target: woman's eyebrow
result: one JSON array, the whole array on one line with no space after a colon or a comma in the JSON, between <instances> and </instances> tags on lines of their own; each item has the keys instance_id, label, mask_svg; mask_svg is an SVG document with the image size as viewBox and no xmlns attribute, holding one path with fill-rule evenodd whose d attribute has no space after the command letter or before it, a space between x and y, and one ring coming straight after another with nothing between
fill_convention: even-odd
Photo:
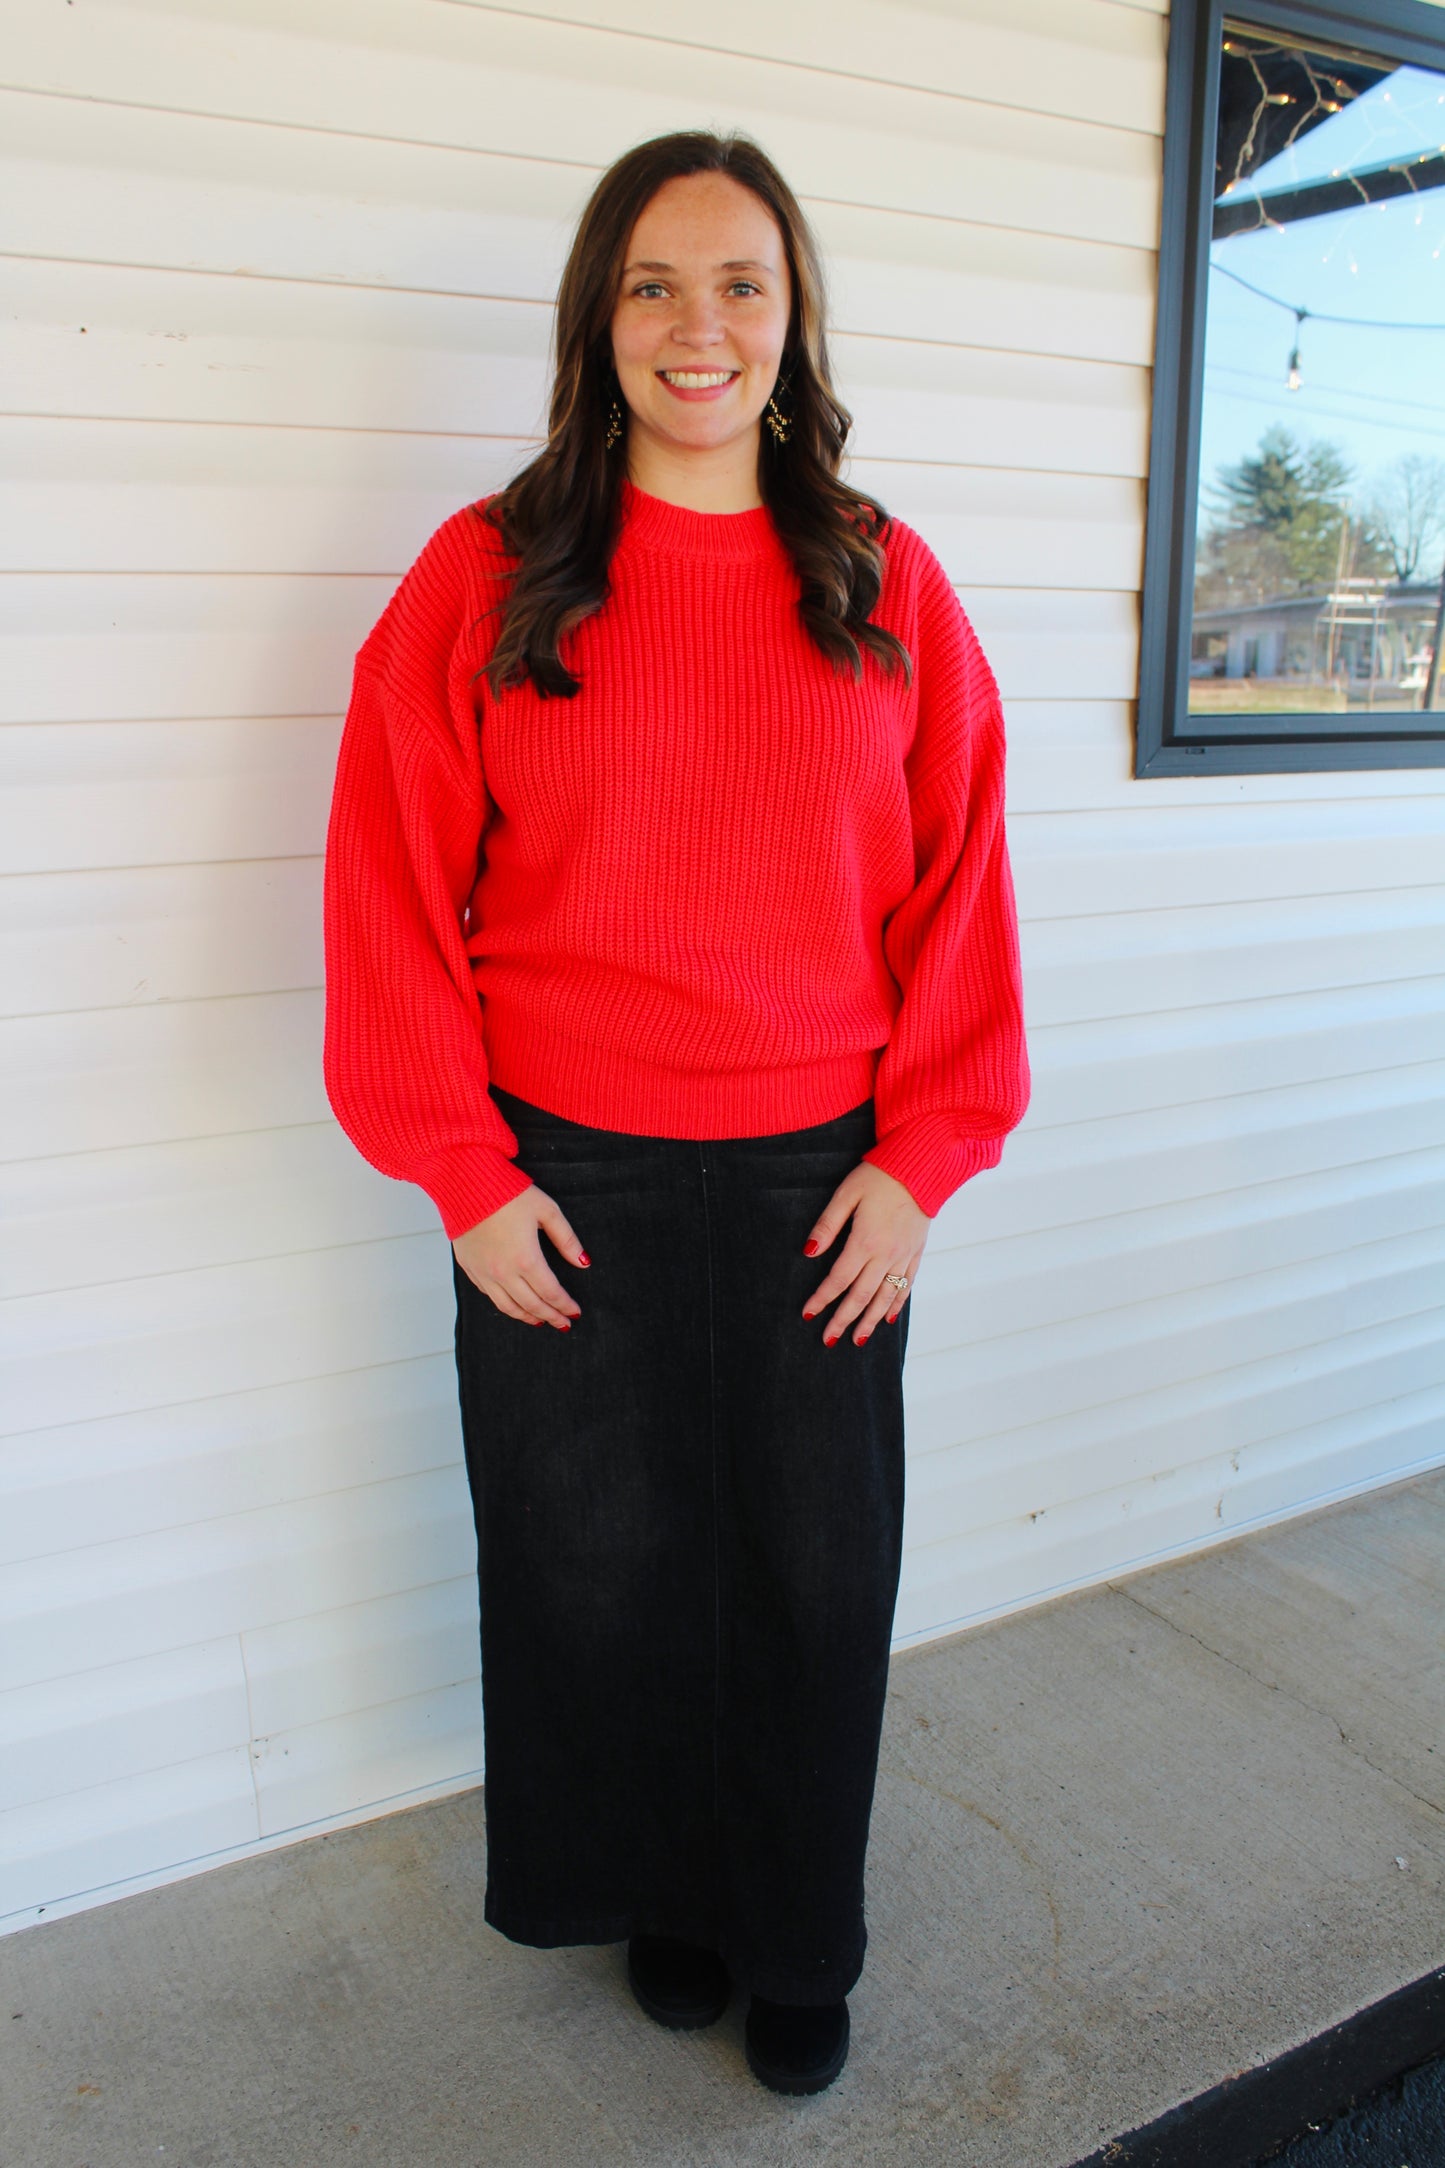
<instances>
[{"instance_id":1,"label":"woman's eyebrow","mask_svg":"<svg viewBox=\"0 0 1445 2168\"><path fill-rule=\"evenodd\" d=\"M776 266L759 259L732 259L722 263L716 268L723 270L760 269L767 271L776 271ZM624 267L623 277L639 271L658 272L671 272L676 268L669 263L653 260L640 260Z\"/></svg>"}]
</instances>

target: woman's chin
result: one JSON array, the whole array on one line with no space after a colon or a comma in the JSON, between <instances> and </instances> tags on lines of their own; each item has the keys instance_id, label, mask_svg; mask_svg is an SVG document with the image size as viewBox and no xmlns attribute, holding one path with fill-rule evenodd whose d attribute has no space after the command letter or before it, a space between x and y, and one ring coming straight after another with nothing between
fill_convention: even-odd
<instances>
[{"instance_id":1,"label":"woman's chin","mask_svg":"<svg viewBox=\"0 0 1445 2168\"><path fill-rule=\"evenodd\" d=\"M699 406L650 417L647 433L659 447L672 454L707 453L721 451L756 432L756 419L742 421L734 414L726 415Z\"/></svg>"}]
</instances>

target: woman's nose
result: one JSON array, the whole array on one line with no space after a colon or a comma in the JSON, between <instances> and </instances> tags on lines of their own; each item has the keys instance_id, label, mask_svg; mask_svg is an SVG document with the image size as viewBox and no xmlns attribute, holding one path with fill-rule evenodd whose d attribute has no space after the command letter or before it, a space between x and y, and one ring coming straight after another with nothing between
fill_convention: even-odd
<instances>
[{"instance_id":1,"label":"woman's nose","mask_svg":"<svg viewBox=\"0 0 1445 2168\"><path fill-rule=\"evenodd\" d=\"M682 343L692 346L714 345L722 334L720 313L715 303L708 297L680 303L674 326L674 336Z\"/></svg>"}]
</instances>

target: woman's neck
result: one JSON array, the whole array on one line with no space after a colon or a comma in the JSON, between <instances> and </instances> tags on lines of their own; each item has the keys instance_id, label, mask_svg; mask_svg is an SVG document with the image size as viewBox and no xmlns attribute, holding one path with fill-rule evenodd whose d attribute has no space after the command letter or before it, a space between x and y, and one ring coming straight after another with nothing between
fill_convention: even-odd
<instances>
[{"instance_id":1,"label":"woman's neck","mask_svg":"<svg viewBox=\"0 0 1445 2168\"><path fill-rule=\"evenodd\" d=\"M764 502L758 483L758 431L730 445L685 450L644 436L633 421L627 446L629 479L639 491L683 508L704 513L731 513L756 509Z\"/></svg>"}]
</instances>

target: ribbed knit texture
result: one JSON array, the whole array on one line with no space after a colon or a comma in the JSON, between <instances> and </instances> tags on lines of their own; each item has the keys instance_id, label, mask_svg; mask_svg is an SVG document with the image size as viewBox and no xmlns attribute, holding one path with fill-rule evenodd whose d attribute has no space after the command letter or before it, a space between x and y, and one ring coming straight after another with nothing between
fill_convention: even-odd
<instances>
[{"instance_id":1,"label":"ribbed knit texture","mask_svg":"<svg viewBox=\"0 0 1445 2168\"><path fill-rule=\"evenodd\" d=\"M865 656L863 681L837 674L808 638L797 612L799 582L766 509L703 515L627 485L608 602L563 647L584 688L575 699L541 699L528 682L495 700L482 679L513 563L473 506L453 514L432 535L358 653L335 779L325 864L325 1087L339 1122L373 1166L425 1189L453 1239L529 1186L489 1082L577 1122L631 1133L693 1139L768 1134L824 1122L873 1095L878 1142L865 1156L904 1184L929 1216L971 1175L995 1163L1028 1102L1015 906L1004 832L1004 732L996 681L944 571L920 536L895 520L875 622L897 633L916 661L912 688Z\"/></svg>"}]
</instances>

